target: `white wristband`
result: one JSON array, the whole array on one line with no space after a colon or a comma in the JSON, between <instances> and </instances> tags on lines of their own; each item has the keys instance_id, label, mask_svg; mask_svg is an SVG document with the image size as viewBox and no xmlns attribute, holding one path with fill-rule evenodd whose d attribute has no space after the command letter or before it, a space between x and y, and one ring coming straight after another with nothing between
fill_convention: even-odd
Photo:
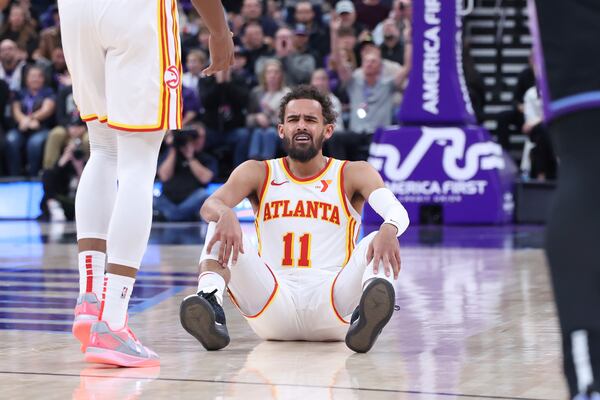
<instances>
[{"instance_id":1,"label":"white wristband","mask_svg":"<svg viewBox=\"0 0 600 400\"><path fill-rule=\"evenodd\" d=\"M409 225L409 219L407 211L390 190L386 188L379 188L371 193L368 200L369 205L384 219L384 223L391 224L397 228L397 236L400 236L406 230Z\"/></svg>"}]
</instances>

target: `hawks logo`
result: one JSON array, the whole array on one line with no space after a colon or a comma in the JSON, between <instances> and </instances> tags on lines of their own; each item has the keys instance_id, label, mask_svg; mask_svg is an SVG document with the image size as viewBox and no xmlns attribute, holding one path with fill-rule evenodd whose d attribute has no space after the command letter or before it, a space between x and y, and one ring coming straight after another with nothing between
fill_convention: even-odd
<instances>
[{"instance_id":1,"label":"hawks logo","mask_svg":"<svg viewBox=\"0 0 600 400\"><path fill-rule=\"evenodd\" d=\"M166 70L164 76L164 80L166 84L170 89L174 89L178 88L180 81L180 76L178 68L174 65L170 65Z\"/></svg>"}]
</instances>

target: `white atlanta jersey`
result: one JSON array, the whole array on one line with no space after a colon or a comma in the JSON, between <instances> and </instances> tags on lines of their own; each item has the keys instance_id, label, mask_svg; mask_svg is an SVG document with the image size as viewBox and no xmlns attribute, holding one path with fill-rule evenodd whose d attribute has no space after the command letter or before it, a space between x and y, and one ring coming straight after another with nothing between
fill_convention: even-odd
<instances>
[{"instance_id":1,"label":"white atlanta jersey","mask_svg":"<svg viewBox=\"0 0 600 400\"><path fill-rule=\"evenodd\" d=\"M343 168L346 162L329 158L324 169L313 177L302 179L294 176L289 169L285 158L265 161L267 174L259 200L259 207L255 222L258 239L258 253L273 270L302 270L315 269L338 270L348 262L355 246L360 224L360 216L352 207L343 190Z\"/></svg>"}]
</instances>

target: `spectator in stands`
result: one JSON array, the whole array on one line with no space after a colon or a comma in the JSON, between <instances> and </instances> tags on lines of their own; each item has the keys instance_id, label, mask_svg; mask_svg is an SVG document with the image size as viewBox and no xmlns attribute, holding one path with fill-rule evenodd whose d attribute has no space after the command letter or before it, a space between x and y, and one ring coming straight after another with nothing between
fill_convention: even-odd
<instances>
[{"instance_id":1,"label":"spectator in stands","mask_svg":"<svg viewBox=\"0 0 600 400\"><path fill-rule=\"evenodd\" d=\"M39 43L38 48L34 51L33 58L38 61L41 58L45 59L49 61L52 59L52 53L55 48L61 47L61 39L58 9L56 6L51 10L52 24L41 31L39 37Z\"/></svg>"},{"instance_id":2,"label":"spectator in stands","mask_svg":"<svg viewBox=\"0 0 600 400\"><path fill-rule=\"evenodd\" d=\"M168 132L165 141L168 148L168 153L158 167L158 176L163 185L162 194L154 199L154 205L155 215L158 220L175 221L195 221L199 219L199 212L202 205L209 195L206 191L206 187L218 173L217 161L203 150L206 138L206 132L203 125L199 123L195 123L184 130L179 132Z\"/></svg>"},{"instance_id":3,"label":"spectator in stands","mask_svg":"<svg viewBox=\"0 0 600 400\"><path fill-rule=\"evenodd\" d=\"M270 17L263 14L262 4L260 0L244 0L241 12L244 22L244 26L241 30L245 36L245 31L250 23L251 22L257 23L261 26L263 34L269 37L273 37L278 27L274 20Z\"/></svg>"},{"instance_id":4,"label":"spectator in stands","mask_svg":"<svg viewBox=\"0 0 600 400\"><path fill-rule=\"evenodd\" d=\"M335 13L331 19L338 17L340 20L340 27L344 29L352 31L352 35L355 39L363 32L368 29L362 23L357 21L356 10L353 2L349 0L339 0L335 5Z\"/></svg>"},{"instance_id":5,"label":"spectator in stands","mask_svg":"<svg viewBox=\"0 0 600 400\"><path fill-rule=\"evenodd\" d=\"M199 31L193 34L187 34L182 37L182 56L187 58L187 53L192 49L197 49L202 51L208 54L209 48L209 44L210 32L206 26L200 25L198 30Z\"/></svg>"},{"instance_id":6,"label":"spectator in stands","mask_svg":"<svg viewBox=\"0 0 600 400\"><path fill-rule=\"evenodd\" d=\"M213 153L220 153L224 149L228 150L233 149L233 161L231 166L235 167L247 159L247 148L249 140L249 131L245 125L249 89L246 85L243 77L235 73L231 70L216 73L214 76L205 78L200 81L200 89L204 111L204 120L207 130L207 150Z\"/></svg>"},{"instance_id":7,"label":"spectator in stands","mask_svg":"<svg viewBox=\"0 0 600 400\"><path fill-rule=\"evenodd\" d=\"M535 85L526 91L523 104L524 116L523 132L528 135L529 139L534 145L530 152L530 159L531 163L530 174L530 178L542 181L549 180L555 180L557 172L557 162L551 139L547 128L543 120L542 103L538 88Z\"/></svg>"},{"instance_id":8,"label":"spectator in stands","mask_svg":"<svg viewBox=\"0 0 600 400\"><path fill-rule=\"evenodd\" d=\"M258 81L256 75L247 71L246 67L247 63L247 52L243 47L239 46L235 46L234 51L235 58L234 63L231 69L232 75L235 81L243 82L244 87L245 87L249 90L257 85Z\"/></svg>"},{"instance_id":9,"label":"spectator in stands","mask_svg":"<svg viewBox=\"0 0 600 400\"><path fill-rule=\"evenodd\" d=\"M336 51L340 52L340 59L347 63L352 70L356 69L358 65L354 49L357 43L357 39L352 30L345 27L340 27L337 34L338 42L338 48ZM339 78L337 72L337 68L335 58L330 54L326 59L326 71L328 72L330 85L331 90L341 99L347 97L345 91L341 87ZM348 101L341 100L344 102L342 103L347 103Z\"/></svg>"},{"instance_id":10,"label":"spectator in stands","mask_svg":"<svg viewBox=\"0 0 600 400\"><path fill-rule=\"evenodd\" d=\"M333 106L333 109L336 115L334 134L342 134L345 130L343 119L343 111L342 104L338 97L330 91L329 77L327 71L324 69L318 69L313 72L311 79L310 84L318 89L322 93L328 95ZM329 141L325 142L324 150L327 155L331 155L332 151Z\"/></svg>"},{"instance_id":11,"label":"spectator in stands","mask_svg":"<svg viewBox=\"0 0 600 400\"><path fill-rule=\"evenodd\" d=\"M384 59L390 60L400 64L404 64L404 46L400 39L401 36L400 31L394 20L388 18L382 25L383 35L383 42L380 46L383 60Z\"/></svg>"},{"instance_id":12,"label":"spectator in stands","mask_svg":"<svg viewBox=\"0 0 600 400\"><path fill-rule=\"evenodd\" d=\"M199 81L201 77L203 68L204 69L207 62L207 58L206 53L201 50L197 49L192 49L188 54L186 60L186 64L187 72L184 73L182 77L182 86L186 87L194 91L198 99L200 99L199 86Z\"/></svg>"},{"instance_id":13,"label":"spectator in stands","mask_svg":"<svg viewBox=\"0 0 600 400\"><path fill-rule=\"evenodd\" d=\"M246 69L250 74L255 74L255 62L261 57L274 55L272 49L265 43L264 38L263 30L261 26L258 22L250 22L246 25L242 39L242 44L246 51L246 56L247 60L246 65ZM249 0L254 1L256 0Z\"/></svg>"},{"instance_id":14,"label":"spectator in stands","mask_svg":"<svg viewBox=\"0 0 600 400\"><path fill-rule=\"evenodd\" d=\"M183 105L182 112L182 120L181 124L184 126L198 119L201 113L201 108L200 101L196 93L193 89L183 86L182 87L182 101Z\"/></svg>"},{"instance_id":15,"label":"spectator in stands","mask_svg":"<svg viewBox=\"0 0 600 400\"><path fill-rule=\"evenodd\" d=\"M350 103L350 121L348 133L343 135L334 135L331 140L331 147L334 157L341 159L356 160L366 160L368 156L368 150L375 129L392 124L394 105L390 100L395 93L401 89L408 75L410 69L412 53L411 46L406 46L405 65L397 70L395 77L388 77L383 74L381 51L376 47L370 47L363 52L363 65L354 72L348 63L342 59L339 49L337 34L340 27L340 18L335 18L331 23L332 54L340 80L348 92Z\"/></svg>"},{"instance_id":16,"label":"spectator in stands","mask_svg":"<svg viewBox=\"0 0 600 400\"><path fill-rule=\"evenodd\" d=\"M16 4L13 4L10 9L8 18L0 28L0 40L9 39L13 40L21 50L25 51L29 58L38 46L38 35L35 28L36 23L31 17L27 10L20 5Z\"/></svg>"},{"instance_id":17,"label":"spectator in stands","mask_svg":"<svg viewBox=\"0 0 600 400\"><path fill-rule=\"evenodd\" d=\"M5 174L4 158L5 150L5 136L8 128L8 124L3 111L0 115L0 176ZM3 80L0 80L0 110L6 110L10 100L10 90L7 83Z\"/></svg>"},{"instance_id":18,"label":"spectator in stands","mask_svg":"<svg viewBox=\"0 0 600 400\"><path fill-rule=\"evenodd\" d=\"M315 59L317 66L323 66L324 58L329 52L329 44L328 37L320 23L315 18L315 13L312 4L308 1L304 0L296 3L295 7L294 18L296 25L295 35L305 43L297 44L296 47L299 53L307 52L310 50Z\"/></svg>"},{"instance_id":19,"label":"spectator in stands","mask_svg":"<svg viewBox=\"0 0 600 400\"><path fill-rule=\"evenodd\" d=\"M357 22L363 24L371 32L377 25L379 23L387 18L390 11L390 7L385 5L379 0L357 0L355 3L357 18Z\"/></svg>"},{"instance_id":20,"label":"spectator in stands","mask_svg":"<svg viewBox=\"0 0 600 400\"><path fill-rule=\"evenodd\" d=\"M44 147L43 168L45 170L53 168L61 155L64 149L68 145L70 137L67 129L70 122L79 119L79 113L73 99L72 90L72 86L66 86L59 91L56 102L56 126L50 130ZM81 138L83 144L81 148L85 155L85 159L89 158L89 141L87 129Z\"/></svg>"},{"instance_id":21,"label":"spectator in stands","mask_svg":"<svg viewBox=\"0 0 600 400\"><path fill-rule=\"evenodd\" d=\"M509 110L503 111L497 114L497 127L495 132L499 143L505 150L510 150L510 138L511 132L519 132L524 122L523 106L524 96L527 90L535 85L535 78L532 66L534 56L530 55L529 60L529 65L520 72L517 79L517 83L513 90L511 106Z\"/></svg>"},{"instance_id":22,"label":"spectator in stands","mask_svg":"<svg viewBox=\"0 0 600 400\"><path fill-rule=\"evenodd\" d=\"M73 220L74 214L75 192L84 167L85 163L89 157L89 142L84 142L83 137L87 134L86 125L75 113L72 118L66 125L67 139L67 143L62 152L59 159L51 168L44 170L42 176L42 180L44 191L44 195L41 203L42 219L48 219L51 221L58 221Z\"/></svg>"},{"instance_id":23,"label":"spectator in stands","mask_svg":"<svg viewBox=\"0 0 600 400\"><path fill-rule=\"evenodd\" d=\"M5 39L0 42L0 79L4 80L9 86L10 90L16 92L22 88L23 78L23 73L26 63L23 57L25 53L19 50L17 45L12 39Z\"/></svg>"},{"instance_id":24,"label":"spectator in stands","mask_svg":"<svg viewBox=\"0 0 600 400\"><path fill-rule=\"evenodd\" d=\"M316 62L314 57L309 53L299 53L295 46L296 43L305 44L306 40L301 38L294 40L300 35L306 35L305 28L299 26L298 34L294 35L289 28L283 27L277 30L275 37L275 53L274 57L270 56L261 57L256 63L255 72L257 76L262 76L265 62L273 58L277 59L282 65L287 84L292 85L296 85L309 82L312 73L316 67Z\"/></svg>"},{"instance_id":25,"label":"spectator in stands","mask_svg":"<svg viewBox=\"0 0 600 400\"><path fill-rule=\"evenodd\" d=\"M322 93L328 95L333 106L333 109L336 114L336 118L334 132L340 132L344 131L344 124L342 118L342 104L338 97L331 92L329 82L329 77L325 69L318 69L313 72L311 79L310 85L314 86Z\"/></svg>"},{"instance_id":26,"label":"spectator in stands","mask_svg":"<svg viewBox=\"0 0 600 400\"><path fill-rule=\"evenodd\" d=\"M373 40L380 47L384 41L384 35L383 28L385 23L389 20L393 21L400 32L403 32L406 23L411 23L412 19L412 7L411 0L394 0L392 8L388 16L388 18L379 23L372 32Z\"/></svg>"},{"instance_id":27,"label":"spectator in stands","mask_svg":"<svg viewBox=\"0 0 600 400\"><path fill-rule=\"evenodd\" d=\"M45 78L43 69L37 66L30 66L25 73L26 88L17 93L16 97L12 104L12 115L18 127L8 132L6 150L10 175L19 175L22 169L21 152L22 148L26 143L26 150L29 176L36 176L41 168L44 144L54 120L55 104L55 93L45 83Z\"/></svg>"},{"instance_id":28,"label":"spectator in stands","mask_svg":"<svg viewBox=\"0 0 600 400\"><path fill-rule=\"evenodd\" d=\"M281 100L290 89L284 84L284 74L281 62L275 59L266 61L260 78L260 85L254 88L250 95L248 110L247 126L253 129L248 156L252 159L259 160L264 160L274 158L276 154L279 138L277 134L276 127L279 121L279 105Z\"/></svg>"},{"instance_id":29,"label":"spectator in stands","mask_svg":"<svg viewBox=\"0 0 600 400\"><path fill-rule=\"evenodd\" d=\"M314 61L315 67L323 65L324 57L320 50L318 50L309 43L309 32L307 28L304 24L296 24L294 32L293 41L293 46L295 53L299 56L306 55L311 57ZM306 81L294 83L295 84L300 84L307 83L310 79L310 75Z\"/></svg>"},{"instance_id":30,"label":"spectator in stands","mask_svg":"<svg viewBox=\"0 0 600 400\"><path fill-rule=\"evenodd\" d=\"M267 0L267 6L266 15L272 19L277 25L277 26L281 26L285 25L285 16L280 3L279 0Z\"/></svg>"},{"instance_id":31,"label":"spectator in stands","mask_svg":"<svg viewBox=\"0 0 600 400\"><path fill-rule=\"evenodd\" d=\"M52 50L50 63L45 66L48 85L57 93L62 87L71 85L71 78L67 68L63 50L60 46ZM43 65L40 61L37 65Z\"/></svg>"}]
</instances>

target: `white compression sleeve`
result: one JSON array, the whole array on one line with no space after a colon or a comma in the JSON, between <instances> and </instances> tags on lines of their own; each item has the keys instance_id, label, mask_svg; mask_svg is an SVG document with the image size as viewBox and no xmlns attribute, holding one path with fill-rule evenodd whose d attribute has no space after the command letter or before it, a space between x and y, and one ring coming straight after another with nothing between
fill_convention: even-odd
<instances>
[{"instance_id":1,"label":"white compression sleeve","mask_svg":"<svg viewBox=\"0 0 600 400\"><path fill-rule=\"evenodd\" d=\"M369 205L384 219L384 223L391 224L397 228L397 236L400 236L408 227L410 222L407 211L388 188L379 188L371 193L368 200Z\"/></svg>"},{"instance_id":2,"label":"white compression sleeve","mask_svg":"<svg viewBox=\"0 0 600 400\"><path fill-rule=\"evenodd\" d=\"M153 186L156 173L159 149L164 135L164 131L143 132L130 132L114 131L118 142L118 191L108 231L107 244L107 262L127 266L138 269L147 246L152 219Z\"/></svg>"},{"instance_id":3,"label":"white compression sleeve","mask_svg":"<svg viewBox=\"0 0 600 400\"><path fill-rule=\"evenodd\" d=\"M90 145L90 157L83 171L77 190L75 203L77 234L78 239L94 238L99 239L106 239L110 218L112 213L117 191L117 135L115 131L97 121L87 122Z\"/></svg>"}]
</instances>

